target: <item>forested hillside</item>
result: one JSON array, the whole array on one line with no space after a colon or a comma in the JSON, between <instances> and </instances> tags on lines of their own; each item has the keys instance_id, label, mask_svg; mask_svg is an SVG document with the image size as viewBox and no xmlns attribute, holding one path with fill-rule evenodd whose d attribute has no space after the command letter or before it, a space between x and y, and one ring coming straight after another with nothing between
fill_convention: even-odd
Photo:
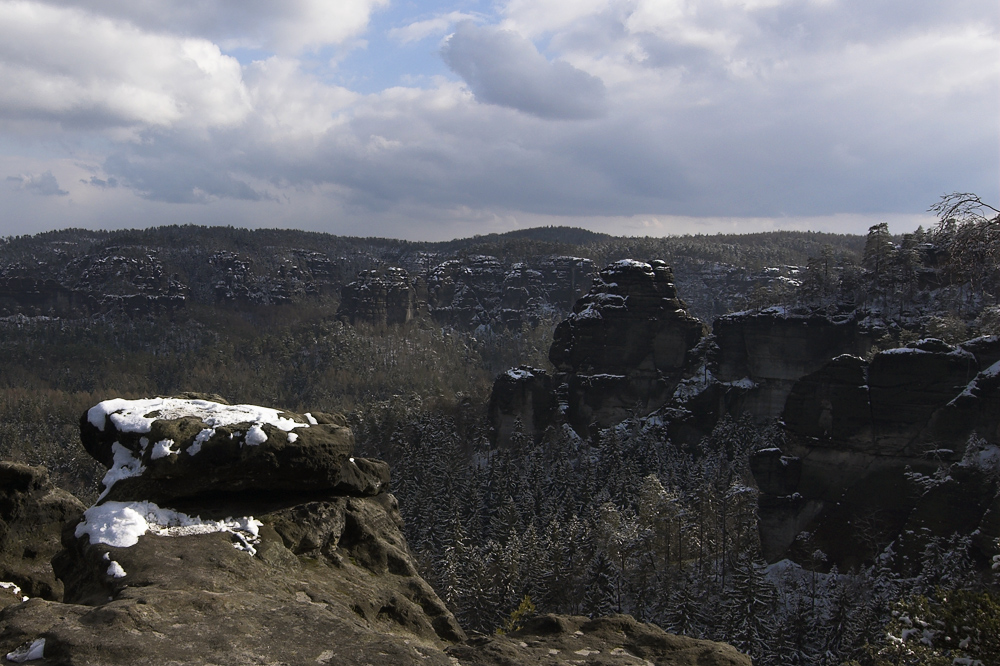
<instances>
[{"instance_id":1,"label":"forested hillside","mask_svg":"<svg viewBox=\"0 0 1000 666\"><path fill-rule=\"evenodd\" d=\"M523 364L555 373L548 356L554 327L569 314L571 304L525 281L535 316L512 325L501 317L504 300L522 285L511 280L560 256L589 260L598 269L619 259L661 259L671 265L679 297L706 323L727 312L778 309L829 314L859 313L883 350L929 336L953 343L998 332L995 223L966 209L942 211L943 223L933 230L895 238L883 224L864 237L799 232L670 238L622 238L554 227L436 244L347 238L291 231L184 227L118 232L66 231L0 240L0 458L48 466L58 484L88 501L96 497L101 468L79 447L78 420L82 411L106 398L213 392L231 401L346 414L361 453L389 461L409 544L424 574L466 628L487 632L500 628L527 596L538 611L591 614L625 612L681 633L730 642L753 656L756 664L931 663L928 650L945 655L940 640L915 648L886 636L903 636L911 623L964 613L956 604L989 609L960 627L965 653L988 664L990 622L996 621L992 577L963 538L937 540L924 553L914 575L901 575L890 546L848 572L825 564L827 555L817 548L808 561L767 565L761 557L757 520L760 489L749 467L752 453L781 446L786 433L777 423L725 417L703 439L674 444L665 413L636 413L617 424L581 434L566 424L529 437L518 424L508 441L498 443L489 429L486 410L496 375ZM399 324L354 321L340 309L342 290L366 272L397 268L416 299L412 317ZM473 316L451 325L439 314L472 307ZM434 293L434 279L449 287Z\"/></svg>"}]
</instances>

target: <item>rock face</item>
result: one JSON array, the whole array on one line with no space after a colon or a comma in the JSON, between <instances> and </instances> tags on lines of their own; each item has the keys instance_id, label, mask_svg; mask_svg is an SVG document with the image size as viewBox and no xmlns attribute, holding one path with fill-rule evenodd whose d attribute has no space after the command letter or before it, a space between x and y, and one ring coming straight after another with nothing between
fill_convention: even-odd
<instances>
[{"instance_id":1,"label":"rock face","mask_svg":"<svg viewBox=\"0 0 1000 666\"><path fill-rule=\"evenodd\" d=\"M353 324L365 322L383 326L403 324L413 319L419 313L421 305L418 301L418 292L415 286L417 280L412 280L403 268L388 268L383 270L370 270L359 273L356 280L344 286L341 291L341 303L338 310L338 316L348 320ZM427 307L425 298L422 306Z\"/></svg>"},{"instance_id":2,"label":"rock face","mask_svg":"<svg viewBox=\"0 0 1000 666\"><path fill-rule=\"evenodd\" d=\"M820 369L832 358L844 354L864 356L872 346L871 336L862 328L853 314L833 318L818 314L789 314L777 308L755 313L745 312L720 317L713 323L713 331L718 348L717 375L721 382L747 381L754 386L743 398L737 409L763 422L779 416L783 411L787 397L797 380Z\"/></svg>"},{"instance_id":3,"label":"rock face","mask_svg":"<svg viewBox=\"0 0 1000 666\"><path fill-rule=\"evenodd\" d=\"M489 404L488 417L493 429L491 435L494 441L509 441L519 426L524 435L535 441L539 441L546 428L554 422L557 406L552 377L542 369L525 366L521 366L500 374L494 382Z\"/></svg>"},{"instance_id":4,"label":"rock face","mask_svg":"<svg viewBox=\"0 0 1000 666\"><path fill-rule=\"evenodd\" d=\"M643 262L623 260L604 268L589 293L577 302L571 315L556 328L549 358L560 374L560 380L567 384L568 420L578 432L586 432L593 422L603 427L618 422L633 414L648 414L666 403L692 364L689 355L705 334L703 323L687 313L683 302L678 298L670 268L661 261Z\"/></svg>"},{"instance_id":5,"label":"rock face","mask_svg":"<svg viewBox=\"0 0 1000 666\"><path fill-rule=\"evenodd\" d=\"M399 508L388 490L385 464L351 457L353 440L341 417L316 413L302 415L190 395L177 398L105 401L82 415L82 437L88 450L109 467L100 501L88 509L48 484L43 469L0 463L0 510L5 521L0 562L8 579L42 595L23 602L15 585L0 586L0 654L18 654L41 662L87 666L130 664L428 664L432 665L569 663L584 655L597 664L749 664L749 660L725 645L676 637L623 616L593 621L584 618L542 617L519 635L469 641L449 610L418 574L402 535ZM46 574L24 563L45 560L58 548L58 526L68 518L61 530L61 546ZM11 544L37 549L18 555Z\"/></svg>"},{"instance_id":6,"label":"rock face","mask_svg":"<svg viewBox=\"0 0 1000 666\"><path fill-rule=\"evenodd\" d=\"M49 561L60 549L60 537L63 524L84 509L81 502L66 492L52 486L45 469L7 462L0 462L0 581L14 583L25 596L54 600L62 598L63 584L55 577Z\"/></svg>"},{"instance_id":7,"label":"rock face","mask_svg":"<svg viewBox=\"0 0 1000 666\"><path fill-rule=\"evenodd\" d=\"M1000 463L1000 417L1000 361L980 371L978 357L967 349L930 339L877 354L870 363L853 356L839 356L794 384L782 416L788 436L784 449L759 452L751 463L762 492L760 508L762 545L769 560L800 555L797 550L821 548L839 566L850 566L876 554L877 550L894 541L902 558L916 559L930 538L973 533L983 561L994 555L1000 534L992 506L997 503L996 465Z\"/></svg>"},{"instance_id":8,"label":"rock face","mask_svg":"<svg viewBox=\"0 0 1000 666\"><path fill-rule=\"evenodd\" d=\"M355 281L343 286L338 316L353 323L365 322L381 325L401 324L420 316L428 316L438 324L469 330L481 326L496 326L516 329L523 325L535 325L544 316L554 311L566 311L591 283L593 265L590 260L574 257L552 256L533 261L505 265L496 256L472 255L459 259L451 259L412 274L397 267L359 272Z\"/></svg>"},{"instance_id":9,"label":"rock face","mask_svg":"<svg viewBox=\"0 0 1000 666\"><path fill-rule=\"evenodd\" d=\"M135 401L108 400L92 408L81 418L81 437L87 451L110 470L105 482L105 499L145 499L155 502L210 493L251 491L259 488L288 492L333 491L345 495L375 495L388 486L388 467L382 462L350 458L355 441L343 417L320 414L298 415L250 405L229 405L197 398L155 398Z\"/></svg>"}]
</instances>

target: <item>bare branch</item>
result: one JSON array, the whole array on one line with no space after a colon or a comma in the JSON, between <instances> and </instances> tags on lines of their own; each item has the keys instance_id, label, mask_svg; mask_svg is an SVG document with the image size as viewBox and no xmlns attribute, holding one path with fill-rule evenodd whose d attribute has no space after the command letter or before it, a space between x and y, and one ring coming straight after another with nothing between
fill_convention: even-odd
<instances>
[{"instance_id":1,"label":"bare branch","mask_svg":"<svg viewBox=\"0 0 1000 666\"><path fill-rule=\"evenodd\" d=\"M961 223L968 222L975 222L990 221L983 211L988 209L1000 216L1000 210L982 201L978 195L971 193L954 192L947 195L942 195L940 201L932 205L928 210L936 214L943 224L951 219Z\"/></svg>"}]
</instances>

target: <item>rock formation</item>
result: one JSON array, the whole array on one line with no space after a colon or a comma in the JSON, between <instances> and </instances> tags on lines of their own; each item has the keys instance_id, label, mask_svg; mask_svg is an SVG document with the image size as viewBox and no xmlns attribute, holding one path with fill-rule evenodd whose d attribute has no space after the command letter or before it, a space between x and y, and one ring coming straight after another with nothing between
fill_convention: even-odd
<instances>
[{"instance_id":1,"label":"rock formation","mask_svg":"<svg viewBox=\"0 0 1000 666\"><path fill-rule=\"evenodd\" d=\"M571 315L556 328L549 357L559 374L559 381L566 384L568 420L578 432L586 432L592 424L607 426L635 414L648 414L666 403L692 364L689 354L705 334L703 323L688 314L674 287L670 268L661 261L643 262L623 260L603 268L589 293L577 302Z\"/></svg>"},{"instance_id":2,"label":"rock formation","mask_svg":"<svg viewBox=\"0 0 1000 666\"><path fill-rule=\"evenodd\" d=\"M746 381L751 390L747 391L737 408L739 412L751 414L756 420L763 422L777 417L783 412L786 399L796 381L822 367L832 358L842 354L864 356L872 346L871 334L864 330L854 314L834 317L813 313L794 314L775 308L758 312L743 312L720 317L713 323L713 332L718 349L717 378L722 382Z\"/></svg>"},{"instance_id":3,"label":"rock formation","mask_svg":"<svg viewBox=\"0 0 1000 666\"><path fill-rule=\"evenodd\" d=\"M955 347L930 339L876 354L870 362L843 354L794 383L782 415L788 437L782 449L759 452L751 462L762 493L760 505L762 543L767 559L804 555L799 550L819 548L841 567L859 563L893 541L902 558L916 559L930 538L973 533L983 562L996 553L1000 525L996 525L997 466L1000 462L997 408L1000 404L1000 361L980 370L979 358L992 361L991 344L981 338L970 345L980 356L961 346Z\"/></svg>"},{"instance_id":4,"label":"rock formation","mask_svg":"<svg viewBox=\"0 0 1000 666\"><path fill-rule=\"evenodd\" d=\"M81 417L82 439L87 450L108 467L100 500L88 509L48 485L43 471L18 465L0 465L0 504L5 526L1 566L17 582L0 584L0 653L15 661L85 665L158 664L483 664L587 663L734 666L751 663L729 646L677 637L624 616L595 620L544 615L513 635L469 640L448 609L418 574L401 533L401 519L395 499L388 492L388 471L384 463L352 457L353 439L341 416L316 413L298 414L249 405L231 405L210 396L188 395L177 398L104 401ZM55 527L68 515L51 568L63 584L62 591L37 571L26 571L9 544L32 544L36 554L22 553L21 560L47 558L55 549ZM20 602L21 584L43 591L42 596Z\"/></svg>"},{"instance_id":5,"label":"rock formation","mask_svg":"<svg viewBox=\"0 0 1000 666\"><path fill-rule=\"evenodd\" d=\"M384 463L352 458L353 438L338 416L294 413L188 397L106 401L88 411L81 420L84 446L108 467L102 498L63 531L63 548L52 563L65 588L63 603L38 599L11 606L0 619L0 646L8 651L44 638L46 659L79 664L252 663L450 663L442 648L465 637L463 631L432 589L418 576L402 536L397 505L387 490L388 473Z\"/></svg>"},{"instance_id":6,"label":"rock formation","mask_svg":"<svg viewBox=\"0 0 1000 666\"><path fill-rule=\"evenodd\" d=\"M467 330L482 326L496 326L516 329L523 325L536 325L541 318L553 312L566 311L590 284L593 265L591 260L564 256L550 256L531 262L519 262L506 266L494 256L474 255L463 258L447 260L427 269L412 273L398 267L361 271L355 280L342 288L338 316L353 323L364 322L385 325L404 323L424 314L439 324Z\"/></svg>"},{"instance_id":7,"label":"rock formation","mask_svg":"<svg viewBox=\"0 0 1000 666\"><path fill-rule=\"evenodd\" d=\"M421 305L418 301L415 283L403 268L388 268L383 270L361 271L355 281L344 286L341 291L341 303L338 310L338 315L354 324L365 322L382 326L402 324L412 320L419 312ZM426 301L422 305L426 309Z\"/></svg>"},{"instance_id":8,"label":"rock formation","mask_svg":"<svg viewBox=\"0 0 1000 666\"><path fill-rule=\"evenodd\" d=\"M64 523L81 512L85 508L74 496L53 486L44 468L0 461L0 581L15 584L23 595L53 600L60 599L63 593L63 586L53 573L50 560L60 549L60 537Z\"/></svg>"},{"instance_id":9,"label":"rock formation","mask_svg":"<svg viewBox=\"0 0 1000 666\"><path fill-rule=\"evenodd\" d=\"M640 666L648 664L667 664L674 666L749 666L751 660L731 647L669 634L652 625L639 623L627 615L594 619L572 616L543 615L528 622L523 629L510 634L478 638L465 645L452 648L448 652L464 666L508 666L514 664L585 664L589 666Z\"/></svg>"},{"instance_id":10,"label":"rock formation","mask_svg":"<svg viewBox=\"0 0 1000 666\"><path fill-rule=\"evenodd\" d=\"M555 394L552 377L544 370L527 366L521 366L500 374L495 380L491 394L488 412L488 418L492 428L493 441L510 441L511 436L519 427L521 433L535 441L539 440L547 427L553 423L558 405Z\"/></svg>"}]
</instances>

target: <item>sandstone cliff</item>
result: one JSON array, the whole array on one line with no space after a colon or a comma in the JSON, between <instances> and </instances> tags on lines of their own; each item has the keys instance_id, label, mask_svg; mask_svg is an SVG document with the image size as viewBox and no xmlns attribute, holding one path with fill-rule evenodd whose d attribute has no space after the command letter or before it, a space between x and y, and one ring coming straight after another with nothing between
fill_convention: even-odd
<instances>
[{"instance_id":1,"label":"sandstone cliff","mask_svg":"<svg viewBox=\"0 0 1000 666\"><path fill-rule=\"evenodd\" d=\"M594 265L587 259L563 256L549 256L506 265L494 256L472 255L459 259L447 260L427 269L411 273L397 267L359 272L355 280L342 288L338 316L353 323L364 322L380 325L400 324L422 315L441 325L467 330L482 326L518 328L522 325L533 325L552 312L566 312L590 284Z\"/></svg>"},{"instance_id":2,"label":"sandstone cliff","mask_svg":"<svg viewBox=\"0 0 1000 666\"><path fill-rule=\"evenodd\" d=\"M703 324L686 312L686 305L678 298L670 268L661 261L643 262L623 260L604 268L589 293L577 302L572 313L556 329L549 357L559 374L559 381L565 384L569 423L579 432L586 432L592 424L607 426L632 415L648 414L666 403L692 364L689 355L706 333Z\"/></svg>"},{"instance_id":3,"label":"sandstone cliff","mask_svg":"<svg viewBox=\"0 0 1000 666\"><path fill-rule=\"evenodd\" d=\"M794 383L782 415L788 437L783 448L760 452L752 462L762 493L760 508L762 544L770 560L790 555L801 558L805 549L821 548L832 562L847 567L872 557L890 542L903 559L915 559L931 539L974 534L978 554L985 563L996 551L998 539L996 466L1000 459L997 407L1000 402L1000 365L981 366L980 360L990 361L995 343L980 338L967 348L950 346L938 340L926 340L876 354L869 363L855 356L841 355Z\"/></svg>"}]
</instances>

